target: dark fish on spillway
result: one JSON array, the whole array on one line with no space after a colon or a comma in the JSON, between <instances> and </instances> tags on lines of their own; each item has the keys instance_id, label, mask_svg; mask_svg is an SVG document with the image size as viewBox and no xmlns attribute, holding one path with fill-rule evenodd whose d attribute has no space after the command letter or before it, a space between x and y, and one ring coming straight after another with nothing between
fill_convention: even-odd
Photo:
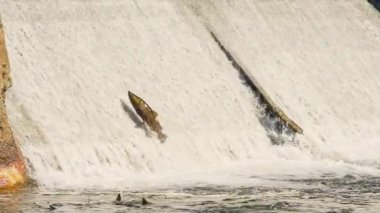
<instances>
[{"instance_id":1,"label":"dark fish on spillway","mask_svg":"<svg viewBox=\"0 0 380 213\"><path fill-rule=\"evenodd\" d=\"M163 132L162 134L162 128L158 120L157 121L158 113L151 109L151 108L144 100L136 95L129 91L128 90L128 94L130 101L134 108L137 113L145 123L149 126L150 130L156 132L161 142L164 142L167 137Z\"/></svg>"}]
</instances>

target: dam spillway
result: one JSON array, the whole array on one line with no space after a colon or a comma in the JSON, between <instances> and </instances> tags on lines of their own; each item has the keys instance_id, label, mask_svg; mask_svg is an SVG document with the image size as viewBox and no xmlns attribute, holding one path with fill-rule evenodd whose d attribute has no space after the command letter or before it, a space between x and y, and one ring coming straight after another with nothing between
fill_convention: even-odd
<instances>
[{"instance_id":1,"label":"dam spillway","mask_svg":"<svg viewBox=\"0 0 380 213\"><path fill-rule=\"evenodd\" d=\"M378 109L380 88L379 80L379 14L364 1L263 1L163 1L159 3L150 1L53 1L45 2L21 0L17 1L2 1L0 11L6 31L7 44L14 82L7 95L8 114L15 137L28 161L30 174L42 188L129 188L183 184L198 182L214 183L259 184L263 182L261 178L318 177L327 173L337 175L352 173L378 175L379 123L380 113ZM295 120L303 129L303 134L294 136L296 143L287 143L282 146L273 146L266 130L259 119L261 113L256 96L244 85L238 73L208 31L213 32L244 69L249 77L254 78L285 114ZM128 89L142 95L156 108L168 137L164 145L149 137L128 118L120 103L128 100Z\"/></svg>"}]
</instances>

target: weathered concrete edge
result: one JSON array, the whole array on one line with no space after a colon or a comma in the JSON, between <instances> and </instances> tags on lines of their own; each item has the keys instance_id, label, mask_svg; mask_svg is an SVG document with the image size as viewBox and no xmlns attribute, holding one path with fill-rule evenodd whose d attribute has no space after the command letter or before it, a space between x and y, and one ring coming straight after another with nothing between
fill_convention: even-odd
<instances>
[{"instance_id":1,"label":"weathered concrete edge","mask_svg":"<svg viewBox=\"0 0 380 213\"><path fill-rule=\"evenodd\" d=\"M290 129L296 133L303 134L303 129L294 121L287 116L284 111L280 109L270 97L268 94L259 83L257 79L249 72L245 71L249 70L242 62L229 48L226 55L228 59L228 53L231 57L241 69L249 82L247 83L252 83L257 91L260 95L262 100L268 104L266 104L270 111L271 111ZM215 31L213 26L210 22L205 14L202 13L201 8L202 8L197 2L191 1L185 1L181 3L181 7L183 7L190 11L193 15L197 17L199 21L206 29L211 35L211 36L223 51L224 46L221 41L216 36ZM201 2L207 2L206 0ZM232 65L236 68L234 64Z\"/></svg>"},{"instance_id":2,"label":"weathered concrete edge","mask_svg":"<svg viewBox=\"0 0 380 213\"><path fill-rule=\"evenodd\" d=\"M232 66L238 66L239 68L248 79L254 86L257 91L261 95L263 100L270 109L270 110L274 112L278 118L282 120L287 126L295 132L301 134L303 133L303 129L295 122L285 114L283 110L281 110L264 89L260 84L257 79L253 76L251 72L247 72L248 68L246 68L239 58L231 51L230 50L226 50L224 46L221 42L216 36L214 32L209 29L208 30L213 38L224 52L228 52L227 58L234 61L231 63L235 63L237 64Z\"/></svg>"},{"instance_id":3,"label":"weathered concrete edge","mask_svg":"<svg viewBox=\"0 0 380 213\"><path fill-rule=\"evenodd\" d=\"M277 105L264 89L260 84L257 79L253 76L251 72L244 72L253 83L256 87L259 92L263 97L268 104L268 105L284 123L286 123L291 129L297 133L302 134L303 134L303 129L293 120L288 116L285 113L281 108L277 106ZM231 53L242 68L244 70L249 70L244 65L239 58L235 56L233 52L231 52Z\"/></svg>"},{"instance_id":4,"label":"weathered concrete edge","mask_svg":"<svg viewBox=\"0 0 380 213\"><path fill-rule=\"evenodd\" d=\"M26 169L23 156L21 152L14 139L12 131L10 127L6 110L5 102L6 94L7 89L11 87L12 83L10 72L10 66L5 40L5 34L0 15L0 150L0 190L8 189L25 182L26 178Z\"/></svg>"},{"instance_id":5,"label":"weathered concrete edge","mask_svg":"<svg viewBox=\"0 0 380 213\"><path fill-rule=\"evenodd\" d=\"M303 130L298 124L285 114L285 112L279 107L277 105L264 89L253 75L251 72L244 72L253 83L256 87L259 92L260 93L271 108L281 120L287 124L291 129L297 133L302 134L303 134ZM231 52L231 53L242 68L244 70L248 70L250 69L246 68L239 58L235 56L233 52Z\"/></svg>"}]
</instances>

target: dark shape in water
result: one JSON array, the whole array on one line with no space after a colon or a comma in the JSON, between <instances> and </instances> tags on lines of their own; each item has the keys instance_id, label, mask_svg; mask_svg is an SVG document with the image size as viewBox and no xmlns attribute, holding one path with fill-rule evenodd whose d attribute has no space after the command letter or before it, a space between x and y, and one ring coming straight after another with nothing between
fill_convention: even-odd
<instances>
[{"instance_id":1,"label":"dark shape in water","mask_svg":"<svg viewBox=\"0 0 380 213\"><path fill-rule=\"evenodd\" d=\"M52 211L56 209L57 208L53 206L55 205L49 205L49 210Z\"/></svg>"},{"instance_id":2,"label":"dark shape in water","mask_svg":"<svg viewBox=\"0 0 380 213\"><path fill-rule=\"evenodd\" d=\"M136 95L129 91L128 90L128 94L130 101L134 108L136 112L147 125L149 126L150 130L156 132L158 135L158 137L163 143L167 137L163 132L162 134L162 128L158 120L157 119L158 113L151 109L151 108L145 101Z\"/></svg>"},{"instance_id":3,"label":"dark shape in water","mask_svg":"<svg viewBox=\"0 0 380 213\"><path fill-rule=\"evenodd\" d=\"M116 205L120 205L128 207L141 208L141 207L139 202L135 200L136 201L121 201L121 196L122 195L118 194L114 202L112 202ZM145 204L143 200L142 204L143 205L149 204L148 203L145 199Z\"/></svg>"},{"instance_id":4,"label":"dark shape in water","mask_svg":"<svg viewBox=\"0 0 380 213\"><path fill-rule=\"evenodd\" d=\"M142 198L142 205L148 205L150 203L144 198Z\"/></svg>"},{"instance_id":5,"label":"dark shape in water","mask_svg":"<svg viewBox=\"0 0 380 213\"><path fill-rule=\"evenodd\" d=\"M118 194L114 202L112 202L116 205L123 205L122 201L121 200L121 196L122 195Z\"/></svg>"}]
</instances>

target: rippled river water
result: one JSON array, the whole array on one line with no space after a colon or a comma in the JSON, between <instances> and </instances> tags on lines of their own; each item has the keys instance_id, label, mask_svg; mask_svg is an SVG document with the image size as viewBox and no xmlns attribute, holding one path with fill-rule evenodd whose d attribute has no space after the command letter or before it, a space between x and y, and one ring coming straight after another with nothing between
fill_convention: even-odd
<instances>
[{"instance_id":1,"label":"rippled river water","mask_svg":"<svg viewBox=\"0 0 380 213\"><path fill-rule=\"evenodd\" d=\"M178 187L140 191L71 191L49 191L31 187L4 193L0 197L0 204L1 212L120 212L380 212L380 178L346 176L342 178L329 178L298 180L291 180L283 181L282 187L241 187L200 185L191 187ZM116 197L120 193L122 201L116 201ZM142 203L144 197L148 203ZM286 187L287 183L293 187Z\"/></svg>"}]
</instances>

